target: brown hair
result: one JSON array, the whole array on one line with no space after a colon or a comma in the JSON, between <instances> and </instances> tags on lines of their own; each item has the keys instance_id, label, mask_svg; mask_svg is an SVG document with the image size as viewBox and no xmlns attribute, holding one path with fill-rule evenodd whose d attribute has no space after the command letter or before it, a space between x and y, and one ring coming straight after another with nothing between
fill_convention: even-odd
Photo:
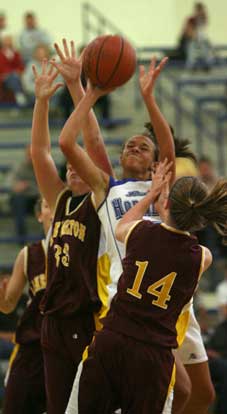
<instances>
[{"instance_id":1,"label":"brown hair","mask_svg":"<svg viewBox=\"0 0 227 414\"><path fill-rule=\"evenodd\" d=\"M176 136L175 133L174 129L170 123L169 126L173 137L175 149L175 154L176 158L180 157L189 159L197 166L198 161L196 156L192 150L190 148L191 142L187 139L181 139ZM149 137L153 142L155 146L155 160L158 161L159 150L157 144L157 140L154 129L151 123L149 122L148 122L144 124L145 129L142 133L142 135Z\"/></svg>"},{"instance_id":2,"label":"brown hair","mask_svg":"<svg viewBox=\"0 0 227 414\"><path fill-rule=\"evenodd\" d=\"M209 192L204 183L198 177L182 177L176 181L171 190L169 195L170 205L170 215L178 229L193 232L201 229L209 224L213 225L221 235L226 236L227 234L227 180L221 179L217 182L213 189Z\"/></svg>"},{"instance_id":3,"label":"brown hair","mask_svg":"<svg viewBox=\"0 0 227 414\"><path fill-rule=\"evenodd\" d=\"M36 217L37 217L41 214L42 206L42 199L43 201L42 197L39 197L36 201L34 207L34 212Z\"/></svg>"}]
</instances>

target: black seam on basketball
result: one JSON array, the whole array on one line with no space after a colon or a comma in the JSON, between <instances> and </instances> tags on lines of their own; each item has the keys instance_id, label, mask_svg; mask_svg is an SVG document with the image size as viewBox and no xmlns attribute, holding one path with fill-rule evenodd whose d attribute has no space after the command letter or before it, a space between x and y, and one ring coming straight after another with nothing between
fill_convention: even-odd
<instances>
[{"instance_id":1,"label":"black seam on basketball","mask_svg":"<svg viewBox=\"0 0 227 414\"><path fill-rule=\"evenodd\" d=\"M121 38L121 48L118 60L112 73L109 78L105 83L105 84L102 85L103 88L105 88L106 84L107 86L110 81L111 81L115 74L119 66L123 52L124 48L124 41L122 37Z\"/></svg>"},{"instance_id":2,"label":"black seam on basketball","mask_svg":"<svg viewBox=\"0 0 227 414\"><path fill-rule=\"evenodd\" d=\"M98 86L99 86L99 82L103 83L100 81L99 74L99 66L101 54L102 50L104 46L105 42L107 42L108 39L109 41L110 36L109 36L105 38L104 38L99 50L98 57L97 55L96 71L96 77Z\"/></svg>"}]
</instances>

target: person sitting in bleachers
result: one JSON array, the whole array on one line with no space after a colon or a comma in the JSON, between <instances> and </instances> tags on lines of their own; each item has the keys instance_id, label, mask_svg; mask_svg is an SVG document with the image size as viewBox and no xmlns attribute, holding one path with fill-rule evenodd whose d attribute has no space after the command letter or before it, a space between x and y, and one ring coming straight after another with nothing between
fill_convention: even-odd
<instances>
[{"instance_id":1,"label":"person sitting in bleachers","mask_svg":"<svg viewBox=\"0 0 227 414\"><path fill-rule=\"evenodd\" d=\"M49 34L38 26L37 19L34 12L26 12L24 16L24 28L19 36L19 40L20 50L25 63L26 63L33 58L33 54L35 49L38 45L43 44L50 46L51 42Z\"/></svg>"},{"instance_id":2,"label":"person sitting in bleachers","mask_svg":"<svg viewBox=\"0 0 227 414\"><path fill-rule=\"evenodd\" d=\"M45 44L38 44L34 50L33 57L26 65L24 72L22 76L22 80L24 91L26 95L28 102L33 105L35 101L34 80L34 74L32 68L34 64L39 71L41 70L43 59L49 60L51 56L51 52L49 46ZM54 96L51 101L51 108L57 107L59 102L59 97L60 89ZM60 74L56 81L62 82Z\"/></svg>"},{"instance_id":3,"label":"person sitting in bleachers","mask_svg":"<svg viewBox=\"0 0 227 414\"><path fill-rule=\"evenodd\" d=\"M209 364L211 375L212 380L215 386L217 397L217 401L215 409L215 414L227 414L227 297L226 295L225 304L225 315L224 320L218 324L213 333L210 337L207 344L207 351L209 358ZM222 312L224 308L222 305Z\"/></svg>"},{"instance_id":4,"label":"person sitting in bleachers","mask_svg":"<svg viewBox=\"0 0 227 414\"><path fill-rule=\"evenodd\" d=\"M17 237L20 244L25 244L26 240L27 233L26 218L27 214L32 213L34 208L35 203L38 197L38 191L32 163L31 159L30 150L30 146L27 146L25 152L25 159L11 171L8 179L11 184L10 204L12 212L12 216L14 220Z\"/></svg>"},{"instance_id":5,"label":"person sitting in bleachers","mask_svg":"<svg viewBox=\"0 0 227 414\"><path fill-rule=\"evenodd\" d=\"M6 28L7 24L6 20L6 16L4 12L2 11L0 11L0 43L1 41L1 36L3 32Z\"/></svg>"},{"instance_id":6,"label":"person sitting in bleachers","mask_svg":"<svg viewBox=\"0 0 227 414\"><path fill-rule=\"evenodd\" d=\"M26 99L24 94L21 80L21 76L24 70L24 66L21 55L14 47L13 38L10 34L6 33L2 33L1 37L0 56L0 90L1 88L0 96L0 100L4 101L8 96L8 100L10 92L12 101L15 98L16 103L20 106L26 105Z\"/></svg>"}]
</instances>

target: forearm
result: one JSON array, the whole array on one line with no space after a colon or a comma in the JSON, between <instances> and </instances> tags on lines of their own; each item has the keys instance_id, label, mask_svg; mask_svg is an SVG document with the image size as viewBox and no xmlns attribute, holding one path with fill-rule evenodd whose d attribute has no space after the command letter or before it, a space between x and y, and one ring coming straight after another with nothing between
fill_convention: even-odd
<instances>
[{"instance_id":1,"label":"forearm","mask_svg":"<svg viewBox=\"0 0 227 414\"><path fill-rule=\"evenodd\" d=\"M85 122L92 107L95 102L95 98L90 94L85 94L76 107L68 119L64 126L60 135L59 142L61 147L63 151L68 150L73 147L75 142L75 138L78 138L80 132L83 127Z\"/></svg>"},{"instance_id":2,"label":"forearm","mask_svg":"<svg viewBox=\"0 0 227 414\"><path fill-rule=\"evenodd\" d=\"M159 149L160 161L163 161L166 157L170 161L175 161L175 156L174 143L171 131L167 121L161 112L157 104L154 96L151 95L145 99L144 99L149 115L151 123L154 129Z\"/></svg>"},{"instance_id":3,"label":"forearm","mask_svg":"<svg viewBox=\"0 0 227 414\"><path fill-rule=\"evenodd\" d=\"M131 208L125 213L121 220L121 224L126 224L133 221L142 219L145 214L147 211L150 205L154 203L155 199L152 190L148 192L146 196Z\"/></svg>"},{"instance_id":4,"label":"forearm","mask_svg":"<svg viewBox=\"0 0 227 414\"><path fill-rule=\"evenodd\" d=\"M86 150L88 154L96 165L102 170L108 174L113 176L113 172L110 160L107 152L105 146L99 125L94 112L92 108L91 108L87 116L84 120L81 127L82 127L83 138ZM67 82L67 86L74 103L75 108L84 96L85 94L83 87L80 80L76 82Z\"/></svg>"},{"instance_id":5,"label":"forearm","mask_svg":"<svg viewBox=\"0 0 227 414\"><path fill-rule=\"evenodd\" d=\"M31 145L32 153L37 152L45 152L50 153L50 141L49 124L48 120L49 106L49 100L42 100L36 99L33 113L32 128L32 138Z\"/></svg>"}]
</instances>

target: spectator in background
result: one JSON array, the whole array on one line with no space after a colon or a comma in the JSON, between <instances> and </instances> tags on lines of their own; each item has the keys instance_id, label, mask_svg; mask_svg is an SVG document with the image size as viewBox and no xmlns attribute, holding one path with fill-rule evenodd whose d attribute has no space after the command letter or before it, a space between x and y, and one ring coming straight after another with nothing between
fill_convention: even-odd
<instances>
[{"instance_id":1,"label":"spectator in background","mask_svg":"<svg viewBox=\"0 0 227 414\"><path fill-rule=\"evenodd\" d=\"M223 277L223 267L227 251L226 247L223 245L223 241L213 226L207 226L207 228L202 230L196 234L199 238L199 242L207 247L212 251L213 257L213 261L212 265L206 274L206 278L201 281L201 285L205 290L214 291L216 288L218 283L222 281ZM206 185L210 190L214 187L218 179L216 171L213 163L210 158L205 156L201 156L198 163L199 175L200 178ZM206 281L207 283L207 287L202 283Z\"/></svg>"},{"instance_id":2,"label":"spectator in background","mask_svg":"<svg viewBox=\"0 0 227 414\"><path fill-rule=\"evenodd\" d=\"M45 59L49 60L51 55L49 46L46 44L40 44L35 47L33 54L33 59L29 60L27 64L24 72L22 78L23 88L29 103L33 105L35 101L34 82L34 74L32 68L33 65L35 65L37 69L41 72L42 64L43 60ZM52 108L57 106L58 104L59 98L59 94L60 90L58 90L51 101L51 104ZM58 82L62 81L62 77L61 79L60 75L57 79Z\"/></svg>"},{"instance_id":3,"label":"spectator in background","mask_svg":"<svg viewBox=\"0 0 227 414\"><path fill-rule=\"evenodd\" d=\"M193 14L187 18L184 24L182 32L179 38L178 44L176 50L169 56L174 60L179 60L185 63L186 68L191 69L196 69L209 70L214 62L214 54L212 46L210 42L206 33L207 24L208 20L207 13L205 6L201 3L195 3Z\"/></svg>"},{"instance_id":4,"label":"spectator in background","mask_svg":"<svg viewBox=\"0 0 227 414\"><path fill-rule=\"evenodd\" d=\"M207 351L209 358L209 368L210 366L211 377L215 387L217 397L217 401L215 409L215 414L227 414L227 313L225 313L225 318L218 325L210 337L207 343ZM225 298L225 310L227 310L227 295Z\"/></svg>"},{"instance_id":5,"label":"spectator in background","mask_svg":"<svg viewBox=\"0 0 227 414\"><path fill-rule=\"evenodd\" d=\"M49 46L51 42L49 34L43 29L39 28L35 14L32 12L27 12L24 16L24 28L19 37L19 42L21 53L25 63L26 63L33 58L33 54L36 47L41 44Z\"/></svg>"},{"instance_id":6,"label":"spectator in background","mask_svg":"<svg viewBox=\"0 0 227 414\"><path fill-rule=\"evenodd\" d=\"M195 21L198 33L198 36L202 35L206 29L208 22L208 16L206 7L203 3L199 2L194 4L194 12L192 17Z\"/></svg>"},{"instance_id":7,"label":"spectator in background","mask_svg":"<svg viewBox=\"0 0 227 414\"><path fill-rule=\"evenodd\" d=\"M221 320L226 319L227 319L227 263L225 262L224 276L224 280L217 285L216 292L216 300L219 312L220 318Z\"/></svg>"},{"instance_id":8,"label":"spectator in background","mask_svg":"<svg viewBox=\"0 0 227 414\"><path fill-rule=\"evenodd\" d=\"M11 184L11 195L10 200L12 211L12 215L14 219L17 236L19 244L25 244L26 240L27 231L26 224L26 217L28 213L32 213L34 208L35 203L38 197L38 191L32 163L31 159L30 150L30 146L27 146L25 152L25 158L10 174L9 181Z\"/></svg>"},{"instance_id":9,"label":"spectator in background","mask_svg":"<svg viewBox=\"0 0 227 414\"><path fill-rule=\"evenodd\" d=\"M0 11L0 43L1 41L1 37L2 33L6 28L7 24L6 23L6 16L4 12L2 11Z\"/></svg>"},{"instance_id":10,"label":"spectator in background","mask_svg":"<svg viewBox=\"0 0 227 414\"><path fill-rule=\"evenodd\" d=\"M184 28L179 38L178 44L176 50L171 54L170 58L174 60L179 60L186 63L188 58L188 52L190 48L192 43L195 41L197 34L195 20L192 18L186 21Z\"/></svg>"},{"instance_id":11,"label":"spectator in background","mask_svg":"<svg viewBox=\"0 0 227 414\"><path fill-rule=\"evenodd\" d=\"M0 83L2 91L2 100L4 100L4 93L10 92L14 95L16 102L20 107L26 105L26 99L24 94L22 85L21 78L24 68L23 60L19 52L15 48L13 42L13 38L10 34L6 33L2 33L1 37L0 56Z\"/></svg>"},{"instance_id":12,"label":"spectator in background","mask_svg":"<svg viewBox=\"0 0 227 414\"><path fill-rule=\"evenodd\" d=\"M198 162L199 174L199 175L201 179L207 186L210 190L215 185L218 179L213 162L212 161L210 158L205 156L201 156Z\"/></svg>"}]
</instances>

